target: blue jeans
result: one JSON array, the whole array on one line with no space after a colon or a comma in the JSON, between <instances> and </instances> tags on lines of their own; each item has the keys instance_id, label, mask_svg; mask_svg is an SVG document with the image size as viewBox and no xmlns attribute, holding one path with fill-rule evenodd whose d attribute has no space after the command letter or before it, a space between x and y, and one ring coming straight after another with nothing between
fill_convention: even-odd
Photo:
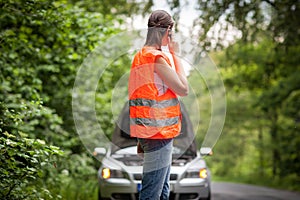
<instances>
[{"instance_id":1,"label":"blue jeans","mask_svg":"<svg viewBox=\"0 0 300 200\"><path fill-rule=\"evenodd\" d=\"M168 200L169 198L170 188L169 183L170 171L172 156L173 139L143 139L139 138L138 140L144 152L143 176L142 183L142 188L139 199L142 200Z\"/></svg>"}]
</instances>

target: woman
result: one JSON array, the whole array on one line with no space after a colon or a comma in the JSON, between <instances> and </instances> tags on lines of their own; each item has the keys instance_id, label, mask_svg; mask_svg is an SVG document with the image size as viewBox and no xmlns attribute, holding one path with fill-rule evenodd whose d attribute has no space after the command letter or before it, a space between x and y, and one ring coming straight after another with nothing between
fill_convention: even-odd
<instances>
[{"instance_id":1,"label":"woman","mask_svg":"<svg viewBox=\"0 0 300 200\"><path fill-rule=\"evenodd\" d=\"M172 41L171 31L174 23L171 17L166 11L160 10L155 10L150 16L148 22L148 29L146 42L144 46L134 57L130 73L129 84L130 127L130 136L138 138L138 153L143 152L144 161L143 170L142 188L140 194L140 200L167 200L169 197L169 181L172 152L173 138L180 134L181 122L180 104L176 95L183 96L188 95L188 83L183 68L179 59L175 54L178 49L178 44ZM172 69L170 60L161 50L161 46L168 46L170 52L174 61L175 69Z\"/></svg>"}]
</instances>

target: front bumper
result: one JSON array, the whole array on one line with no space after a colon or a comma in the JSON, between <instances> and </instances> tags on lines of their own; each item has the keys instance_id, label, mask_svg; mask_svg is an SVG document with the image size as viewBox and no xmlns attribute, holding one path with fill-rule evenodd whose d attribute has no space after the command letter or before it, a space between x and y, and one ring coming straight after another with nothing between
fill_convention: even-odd
<instances>
[{"instance_id":1,"label":"front bumper","mask_svg":"<svg viewBox=\"0 0 300 200\"><path fill-rule=\"evenodd\" d=\"M113 178L106 180L100 180L99 185L100 183L100 194L103 199L120 200L134 200L138 199L138 195L140 188L141 180L132 180L117 178ZM186 178L179 180L170 180L170 199L179 200L191 200L198 199L201 197L208 197L210 192L209 182L208 179L194 178Z\"/></svg>"},{"instance_id":2,"label":"front bumper","mask_svg":"<svg viewBox=\"0 0 300 200\"><path fill-rule=\"evenodd\" d=\"M130 199L135 200L137 195L138 195L138 185L142 183L139 181L132 181L127 179L115 178L111 178L107 180L100 180L100 193L102 198L107 199L117 200Z\"/></svg>"},{"instance_id":3,"label":"front bumper","mask_svg":"<svg viewBox=\"0 0 300 200\"><path fill-rule=\"evenodd\" d=\"M171 188L171 198L175 200L197 200L200 198L205 198L209 196L210 194L210 187L209 182L207 179L195 178L185 178L183 179L178 181L173 184L171 182L172 187Z\"/></svg>"}]
</instances>

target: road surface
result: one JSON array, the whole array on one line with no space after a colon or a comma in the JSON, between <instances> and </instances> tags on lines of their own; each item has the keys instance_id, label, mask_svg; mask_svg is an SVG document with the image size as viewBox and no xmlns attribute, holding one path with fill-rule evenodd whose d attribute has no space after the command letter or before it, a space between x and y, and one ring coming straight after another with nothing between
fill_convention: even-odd
<instances>
[{"instance_id":1,"label":"road surface","mask_svg":"<svg viewBox=\"0 0 300 200\"><path fill-rule=\"evenodd\" d=\"M255 186L243 184L239 184L220 182L213 182L212 185L212 200L300 200L300 193L281 190L278 190L265 187Z\"/></svg>"}]
</instances>

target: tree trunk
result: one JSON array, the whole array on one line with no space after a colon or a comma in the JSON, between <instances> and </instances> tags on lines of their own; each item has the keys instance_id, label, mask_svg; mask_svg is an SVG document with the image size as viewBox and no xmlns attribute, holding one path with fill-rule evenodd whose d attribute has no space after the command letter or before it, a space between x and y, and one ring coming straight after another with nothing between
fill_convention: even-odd
<instances>
[{"instance_id":1,"label":"tree trunk","mask_svg":"<svg viewBox=\"0 0 300 200\"><path fill-rule=\"evenodd\" d=\"M271 123L270 132L271 136L272 152L272 174L275 178L276 175L278 175L278 170L280 165L281 159L279 148L280 148L280 141L278 137L278 126L277 124L278 120L278 116L277 111L273 110L273 112L271 112Z\"/></svg>"}]
</instances>

